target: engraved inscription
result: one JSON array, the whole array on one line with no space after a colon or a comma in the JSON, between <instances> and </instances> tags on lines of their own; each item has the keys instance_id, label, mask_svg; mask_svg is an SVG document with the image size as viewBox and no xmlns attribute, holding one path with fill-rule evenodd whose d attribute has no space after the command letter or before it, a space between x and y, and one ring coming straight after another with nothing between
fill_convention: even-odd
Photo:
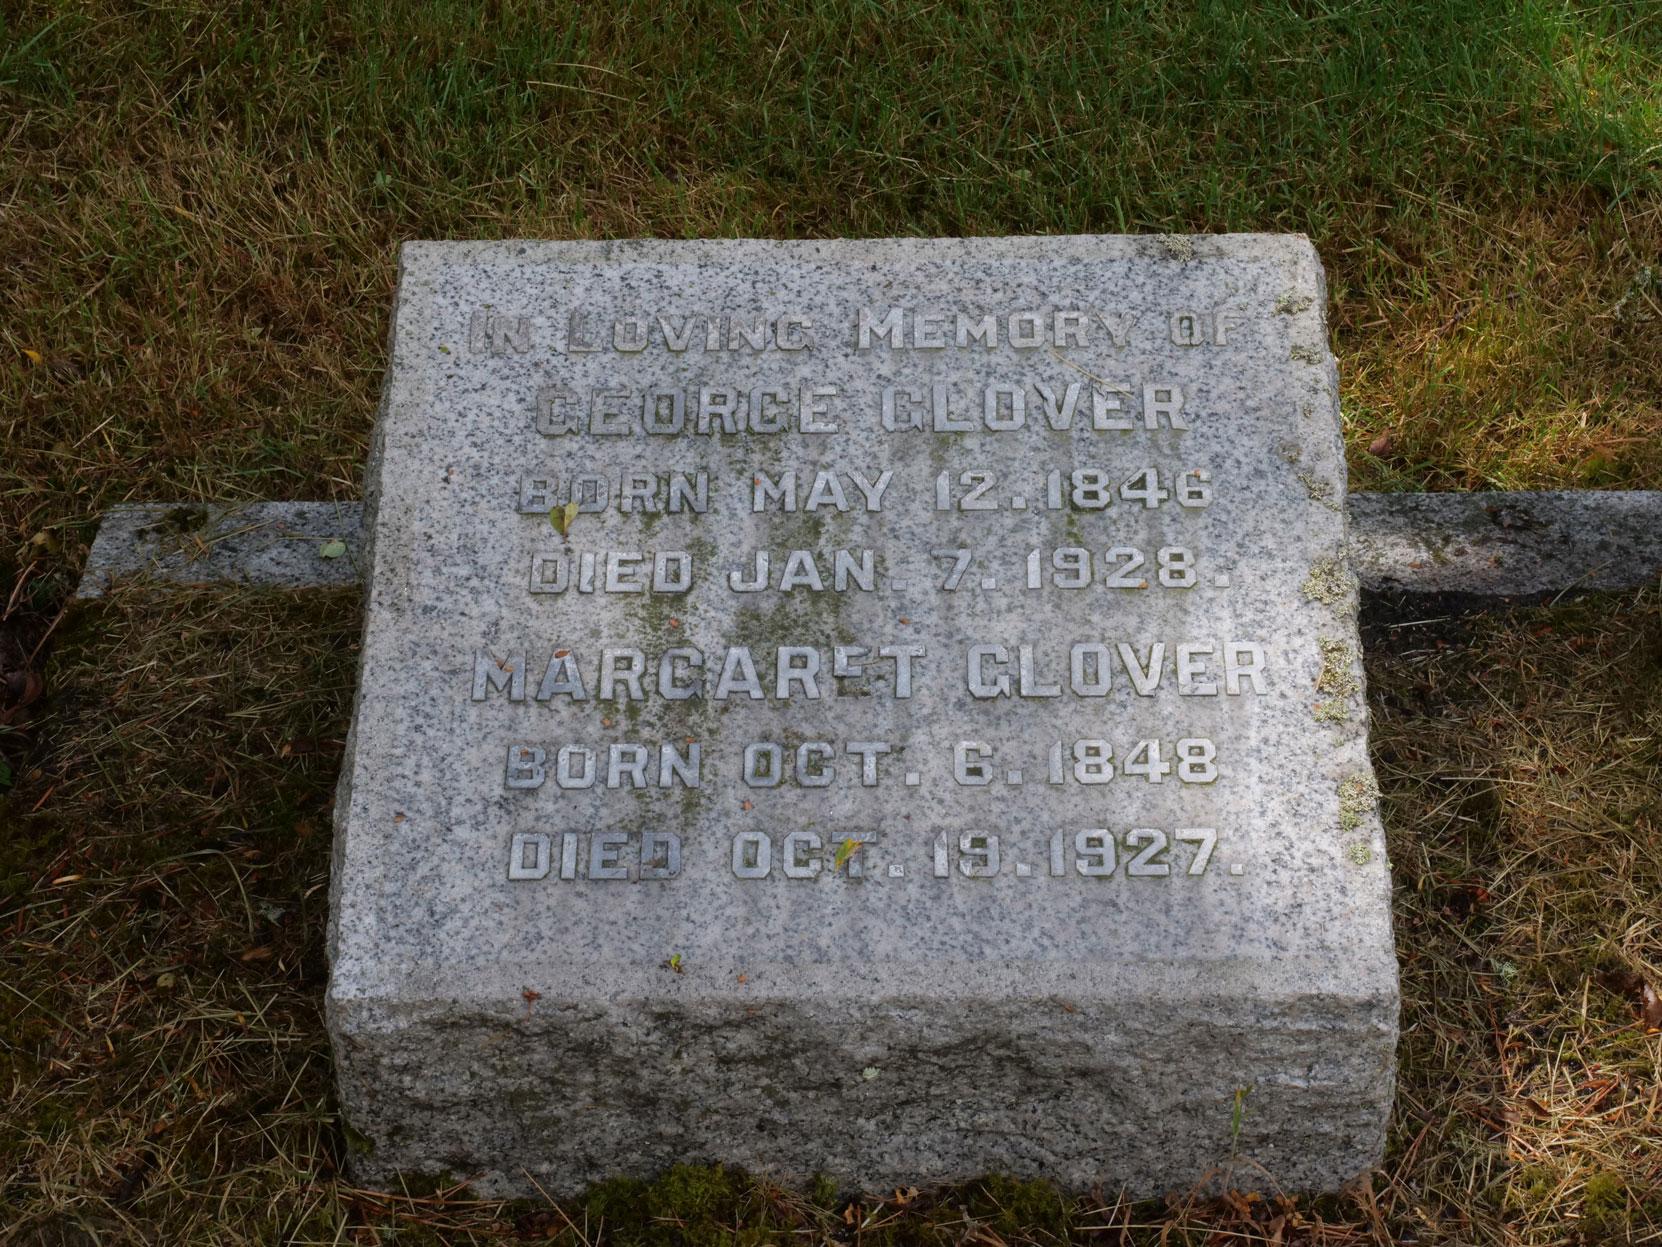
<instances>
[{"instance_id":1,"label":"engraved inscription","mask_svg":"<svg viewBox=\"0 0 1662 1247\"><path fill-rule=\"evenodd\" d=\"M1262 489L1221 429L1246 415L1285 440L1286 414L1273 395L1249 413L1203 364L1271 343L1283 324L1233 287L1176 286L1122 305L1111 284L1090 295L1011 284L1007 305L976 306L986 286L926 299L877 276L855 307L740 306L746 295L711 295L702 309L617 306L590 291L559 307L466 309L469 366L527 370L503 470L478 486L513 526L511 576L518 613L476 624L453 667L454 693L491 735L491 791L515 822L499 843L513 884L578 887L698 878L751 887L1038 887L1185 888L1247 876L1251 846L1222 825L1255 761L1239 723L1302 688L1305 659L1288 655L1245 609L1265 574L1233 525L1238 494Z\"/></svg>"}]
</instances>

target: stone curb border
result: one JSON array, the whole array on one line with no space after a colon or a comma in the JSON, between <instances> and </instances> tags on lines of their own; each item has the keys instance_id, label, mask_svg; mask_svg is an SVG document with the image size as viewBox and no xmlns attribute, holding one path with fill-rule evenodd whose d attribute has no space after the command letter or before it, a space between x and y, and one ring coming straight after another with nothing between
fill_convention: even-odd
<instances>
[{"instance_id":1,"label":"stone curb border","mask_svg":"<svg viewBox=\"0 0 1662 1247\"><path fill-rule=\"evenodd\" d=\"M1413 595L1456 594L1473 598L1531 597L1575 591L1625 589L1655 581L1662 572L1662 491L1546 491L1408 494L1353 494L1348 498L1351 562L1365 593ZM144 580L184 585L242 584L295 589L345 587L359 581L362 503L354 501L228 504L130 504L113 507L103 518L75 597L99 598L120 584Z\"/></svg>"}]
</instances>

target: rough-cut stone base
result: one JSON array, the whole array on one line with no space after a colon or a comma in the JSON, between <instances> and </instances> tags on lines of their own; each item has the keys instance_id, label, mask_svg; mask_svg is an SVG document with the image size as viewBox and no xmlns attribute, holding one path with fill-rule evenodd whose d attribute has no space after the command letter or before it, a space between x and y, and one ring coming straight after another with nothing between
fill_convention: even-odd
<instances>
[{"instance_id":1,"label":"rough-cut stone base","mask_svg":"<svg viewBox=\"0 0 1662 1247\"><path fill-rule=\"evenodd\" d=\"M357 1128L381 1141L357 1166L359 1181L389 1184L400 1172L447 1173L491 1194L566 1195L619 1172L648 1176L685 1161L729 1162L797 1184L819 1174L861 1191L966 1179L992 1172L1152 1196L1205 1179L1234 1160L1244 1182L1322 1191L1378 1162L1392 1086L1396 1006L1394 965L1354 964L1345 968L1284 965L1272 974L1237 966L1125 967L1069 977L1045 967L963 968L976 993L954 996L950 967L934 965L929 995L905 995L906 969L869 975L835 969L735 986L733 976L693 971L630 984L643 992L578 1001L542 998L510 1011L499 994L482 1000L336 1000L331 1011L347 1111Z\"/></svg>"}]
</instances>

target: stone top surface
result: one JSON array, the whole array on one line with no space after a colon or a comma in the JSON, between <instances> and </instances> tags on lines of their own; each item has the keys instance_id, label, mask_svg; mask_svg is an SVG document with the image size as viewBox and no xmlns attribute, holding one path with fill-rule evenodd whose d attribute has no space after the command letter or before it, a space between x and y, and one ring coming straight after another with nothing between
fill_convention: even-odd
<instances>
[{"instance_id":1,"label":"stone top surface","mask_svg":"<svg viewBox=\"0 0 1662 1247\"><path fill-rule=\"evenodd\" d=\"M102 597L121 584L144 581L192 585L234 583L283 588L343 587L357 583L361 504L354 502L273 502L218 504L124 504L110 508L104 515L75 595L82 599Z\"/></svg>"},{"instance_id":2,"label":"stone top surface","mask_svg":"<svg viewBox=\"0 0 1662 1247\"><path fill-rule=\"evenodd\" d=\"M1301 236L810 242L410 243L403 250L389 370L366 489L368 607L358 703L337 812L331 999L705 996L837 994L1394 992L1386 868L1366 750L1354 581L1344 568L1345 476L1320 264Z\"/></svg>"}]
</instances>

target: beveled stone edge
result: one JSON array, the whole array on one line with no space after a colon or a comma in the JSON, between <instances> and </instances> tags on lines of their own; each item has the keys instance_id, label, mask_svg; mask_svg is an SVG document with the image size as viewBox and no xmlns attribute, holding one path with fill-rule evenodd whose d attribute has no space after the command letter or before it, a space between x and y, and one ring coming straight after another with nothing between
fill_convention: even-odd
<instances>
[{"instance_id":1,"label":"beveled stone edge","mask_svg":"<svg viewBox=\"0 0 1662 1247\"><path fill-rule=\"evenodd\" d=\"M1617 590L1653 583L1662 575L1662 491L1498 491L1469 493L1385 494L1353 493L1348 496L1350 560L1366 594L1457 595L1486 601L1580 591ZM120 584L139 582L185 586L232 584L290 589L337 588L357 583L365 565L361 502L311 502L124 504L106 511L75 595L78 600L101 597ZM331 541L345 544L341 554L324 557Z\"/></svg>"}]
</instances>

